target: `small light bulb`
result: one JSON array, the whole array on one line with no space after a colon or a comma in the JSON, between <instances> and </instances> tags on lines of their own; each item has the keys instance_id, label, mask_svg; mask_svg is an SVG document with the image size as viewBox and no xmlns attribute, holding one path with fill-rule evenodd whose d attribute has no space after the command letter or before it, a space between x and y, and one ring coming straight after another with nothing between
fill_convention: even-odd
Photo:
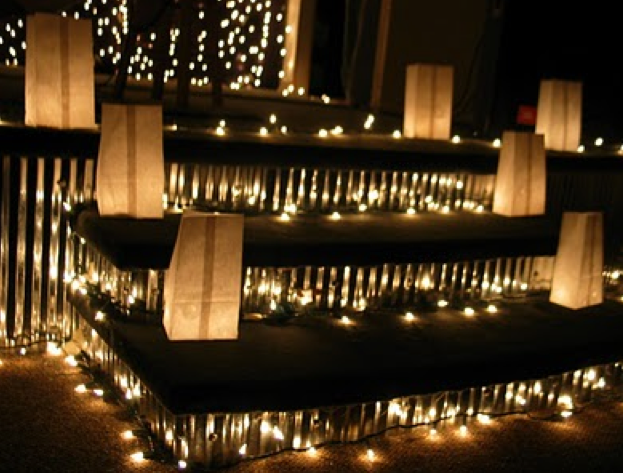
<instances>
[{"instance_id":1,"label":"small light bulb","mask_svg":"<svg viewBox=\"0 0 623 473\"><path fill-rule=\"evenodd\" d=\"M280 429L276 426L274 426L273 429L273 435L276 440L284 440L284 435Z\"/></svg>"},{"instance_id":2,"label":"small light bulb","mask_svg":"<svg viewBox=\"0 0 623 473\"><path fill-rule=\"evenodd\" d=\"M337 220L336 221L341 219L341 215L336 211L334 211L331 215L331 217L329 217L333 220Z\"/></svg>"},{"instance_id":3,"label":"small light bulb","mask_svg":"<svg viewBox=\"0 0 623 473\"><path fill-rule=\"evenodd\" d=\"M583 145L579 145L577 149L578 154L579 153L583 153L585 150L585 146Z\"/></svg>"},{"instance_id":4,"label":"small light bulb","mask_svg":"<svg viewBox=\"0 0 623 473\"><path fill-rule=\"evenodd\" d=\"M369 448L367 451L367 459L370 461L374 461L375 459L375 454L373 450Z\"/></svg>"},{"instance_id":5,"label":"small light bulb","mask_svg":"<svg viewBox=\"0 0 623 473\"><path fill-rule=\"evenodd\" d=\"M275 124L277 121L277 116L275 114L271 114L269 118L269 120L271 124Z\"/></svg>"},{"instance_id":6,"label":"small light bulb","mask_svg":"<svg viewBox=\"0 0 623 473\"><path fill-rule=\"evenodd\" d=\"M399 139L403 136L402 135L400 131L401 130L394 130L394 132L392 134L393 138L395 139Z\"/></svg>"},{"instance_id":7,"label":"small light bulb","mask_svg":"<svg viewBox=\"0 0 623 473\"><path fill-rule=\"evenodd\" d=\"M268 131L266 127L261 127L260 130L260 135L264 136L268 134Z\"/></svg>"},{"instance_id":8,"label":"small light bulb","mask_svg":"<svg viewBox=\"0 0 623 473\"><path fill-rule=\"evenodd\" d=\"M75 392L80 393L85 393L87 390L86 386L83 384L81 384L77 386L76 385Z\"/></svg>"},{"instance_id":9,"label":"small light bulb","mask_svg":"<svg viewBox=\"0 0 623 473\"><path fill-rule=\"evenodd\" d=\"M415 315L411 312L407 312L405 315L405 319L408 321L412 321L415 320Z\"/></svg>"},{"instance_id":10,"label":"small light bulb","mask_svg":"<svg viewBox=\"0 0 623 473\"><path fill-rule=\"evenodd\" d=\"M493 143L492 143L495 148L500 148L501 146L501 140L499 138L495 138L497 139L494 139Z\"/></svg>"},{"instance_id":11,"label":"small light bulb","mask_svg":"<svg viewBox=\"0 0 623 473\"><path fill-rule=\"evenodd\" d=\"M413 215L416 214L416 210L412 207L409 207L407 210L407 214L409 215Z\"/></svg>"},{"instance_id":12,"label":"small light bulb","mask_svg":"<svg viewBox=\"0 0 623 473\"><path fill-rule=\"evenodd\" d=\"M489 304L486 310L490 313L496 313L497 311L497 307L493 304Z\"/></svg>"},{"instance_id":13,"label":"small light bulb","mask_svg":"<svg viewBox=\"0 0 623 473\"><path fill-rule=\"evenodd\" d=\"M136 452L130 455L132 459L133 460L137 462L142 462L144 459L144 453L142 452Z\"/></svg>"},{"instance_id":14,"label":"small light bulb","mask_svg":"<svg viewBox=\"0 0 623 473\"><path fill-rule=\"evenodd\" d=\"M325 129L320 129L318 133L318 136L324 138L328 136L328 131Z\"/></svg>"},{"instance_id":15,"label":"small light bulb","mask_svg":"<svg viewBox=\"0 0 623 473\"><path fill-rule=\"evenodd\" d=\"M447 306L448 304L448 302L442 299L443 300L439 300L437 305L439 306L437 307L443 308Z\"/></svg>"},{"instance_id":16,"label":"small light bulb","mask_svg":"<svg viewBox=\"0 0 623 473\"><path fill-rule=\"evenodd\" d=\"M123 432L122 437L125 439L130 439L134 438L134 435L132 431L131 430L127 430Z\"/></svg>"},{"instance_id":17,"label":"small light bulb","mask_svg":"<svg viewBox=\"0 0 623 473\"><path fill-rule=\"evenodd\" d=\"M599 137L594 141L596 142L594 142L597 147L602 146L604 142L603 138Z\"/></svg>"},{"instance_id":18,"label":"small light bulb","mask_svg":"<svg viewBox=\"0 0 623 473\"><path fill-rule=\"evenodd\" d=\"M459 135L454 135L451 140L452 143L457 144L461 142L461 139Z\"/></svg>"},{"instance_id":19,"label":"small light bulb","mask_svg":"<svg viewBox=\"0 0 623 473\"><path fill-rule=\"evenodd\" d=\"M479 422L483 424L490 424L491 420L489 415L483 414L478 414L477 419L478 417Z\"/></svg>"}]
</instances>

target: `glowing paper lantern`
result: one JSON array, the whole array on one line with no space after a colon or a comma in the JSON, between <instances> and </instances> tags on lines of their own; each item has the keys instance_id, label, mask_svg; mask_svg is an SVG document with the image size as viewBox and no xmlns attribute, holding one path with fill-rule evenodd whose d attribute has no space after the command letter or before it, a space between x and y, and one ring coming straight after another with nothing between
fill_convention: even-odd
<instances>
[{"instance_id":1,"label":"glowing paper lantern","mask_svg":"<svg viewBox=\"0 0 623 473\"><path fill-rule=\"evenodd\" d=\"M493 207L495 213L512 217L517 216L540 215L545 214L546 188L546 159L543 135L539 135L528 132L516 132L508 131L503 134L502 145L499 156Z\"/></svg>"},{"instance_id":2,"label":"glowing paper lantern","mask_svg":"<svg viewBox=\"0 0 623 473\"><path fill-rule=\"evenodd\" d=\"M602 303L603 299L602 274L603 268L603 214L598 212L580 213L564 213L561 228L558 249L555 262L550 301L574 309L581 308Z\"/></svg>"},{"instance_id":3,"label":"glowing paper lantern","mask_svg":"<svg viewBox=\"0 0 623 473\"><path fill-rule=\"evenodd\" d=\"M575 152L580 144L581 132L582 102L582 82L555 80L542 80L540 84L536 122L536 133L544 135L546 149Z\"/></svg>"},{"instance_id":4,"label":"glowing paper lantern","mask_svg":"<svg viewBox=\"0 0 623 473\"><path fill-rule=\"evenodd\" d=\"M165 277L163 322L165 330L170 340L209 340L236 339L238 335L242 274L242 260L244 216L232 214L214 214L186 211L182 216L171 262Z\"/></svg>"},{"instance_id":5,"label":"glowing paper lantern","mask_svg":"<svg viewBox=\"0 0 623 473\"><path fill-rule=\"evenodd\" d=\"M61 128L91 128L95 126L94 69L92 29L91 19L76 20L51 14L37 13L26 18L26 36L27 46L25 62L25 125Z\"/></svg>"},{"instance_id":6,"label":"glowing paper lantern","mask_svg":"<svg viewBox=\"0 0 623 473\"><path fill-rule=\"evenodd\" d=\"M453 70L452 66L417 64L407 66L404 108L404 136L410 138L437 139L445 140L450 138L452 113L453 87Z\"/></svg>"},{"instance_id":7,"label":"glowing paper lantern","mask_svg":"<svg viewBox=\"0 0 623 473\"><path fill-rule=\"evenodd\" d=\"M140 105L102 104L101 133L96 177L97 201L100 215L105 216L122 215L138 218L163 218L162 196L164 185L164 167L162 125L162 105Z\"/></svg>"}]
</instances>

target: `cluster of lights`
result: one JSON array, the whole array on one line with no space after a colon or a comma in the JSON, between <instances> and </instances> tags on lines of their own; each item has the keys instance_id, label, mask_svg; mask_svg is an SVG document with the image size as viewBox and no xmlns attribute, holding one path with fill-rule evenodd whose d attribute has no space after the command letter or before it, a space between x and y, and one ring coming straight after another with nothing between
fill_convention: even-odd
<instances>
[{"instance_id":1,"label":"cluster of lights","mask_svg":"<svg viewBox=\"0 0 623 473\"><path fill-rule=\"evenodd\" d=\"M284 18L285 0L218 0L224 3L224 14L216 32L207 31L204 26L207 13L203 3L199 3L194 13L195 17L190 26L193 41L189 66L191 84L199 87L208 85L214 65L210 63L207 53L208 41L218 41L218 59L223 65L225 82L232 89L273 86L276 79L265 80L267 70L279 70L285 54L284 42L285 26ZM113 70L120 63L123 44L129 32L130 22L127 0L86 0L71 10L60 12L62 16L78 19L91 18L93 23L94 49L103 70ZM154 49L157 39L156 26L151 30L141 31L131 53L127 73L136 80L153 80L154 64ZM25 31L25 18L12 18L0 25L0 51L4 51L6 65L20 66L25 63L26 38ZM181 24L176 16L169 32L167 61L165 65L165 82L177 75L178 60L177 55Z\"/></svg>"},{"instance_id":2,"label":"cluster of lights","mask_svg":"<svg viewBox=\"0 0 623 473\"><path fill-rule=\"evenodd\" d=\"M393 281L386 275L390 266L384 265L377 267L359 268L354 272L351 267L345 267L341 276L337 267L305 267L303 275L291 273L290 283L283 287L283 278L291 270L275 268L247 267L245 273L242 307L248 312L262 311L268 300L285 301L296 309L306 312L310 303L318 304L318 307L352 309L358 312L365 310L370 298L376 299L376 291L394 291ZM499 277L505 270L502 258L484 263L475 263L469 271L472 275L472 280L461 282L466 292L460 299L462 303L472 299L475 293L478 305L484 304L481 310L474 306L460 309L463 314L470 317L477 313L497 314L500 310L495 300L502 293L524 295L530 288L530 283L521 280ZM456 263L442 263L429 268L422 268L414 275L408 265L394 266L394 277L405 279L404 290L430 291L431 297L438 296L437 306L441 309L450 305L447 299L449 290L454 294L459 294L460 290L456 285ZM309 285L310 280L322 281L326 273L331 274L330 281L340 278L344 281L339 294L334 294L332 283ZM529 265L550 264L551 257L538 257L534 260L525 263ZM294 289L302 280L305 289ZM534 290L542 290L540 285L535 283ZM356 281L355 286L351 287L352 280ZM339 299L340 307L335 306ZM370 283L362 284L367 279ZM380 277L380 290L378 285Z\"/></svg>"},{"instance_id":3,"label":"cluster of lights","mask_svg":"<svg viewBox=\"0 0 623 473\"><path fill-rule=\"evenodd\" d=\"M424 417L423 424L430 425L429 434L430 439L436 439L438 434L437 426L439 422L461 420L456 433L462 437L467 437L469 433L467 422L473 417L478 423L484 426L491 425L493 421L490 413L480 412L476 413L471 407L463 414L459 415L456 408L448 408L444 415L438 416L437 410L433 407L428 410L428 416ZM513 399L523 406L528 403L523 395L530 393L539 397L545 395L540 381L535 381L530 389L524 384L520 385L518 394L514 395L509 391L506 395L507 401ZM556 411L560 418L567 419L573 415L574 403L572 397L566 393L558 397ZM272 433L275 440L283 442L284 436L280 429L275 425L271 427L267 422L263 421L260 427L261 433L266 434ZM302 449L300 437L296 436L292 444L294 450L306 452L310 456L315 457L319 451L308 441L306 446ZM606 387L605 378L601 377L595 384L596 374L595 369L589 369L584 375L584 384L593 382L596 388L602 389ZM394 415L402 418L407 415L400 402L392 401L388 407L388 415ZM366 447L365 452L362 456L363 462L374 463L380 459L378 454L372 447ZM248 446L245 442L239 449L240 456L246 456L248 452ZM582 377L581 371L576 371L573 376L576 380ZM551 401L556 396L551 392L547 398ZM407 312L406 317L413 314Z\"/></svg>"}]
</instances>

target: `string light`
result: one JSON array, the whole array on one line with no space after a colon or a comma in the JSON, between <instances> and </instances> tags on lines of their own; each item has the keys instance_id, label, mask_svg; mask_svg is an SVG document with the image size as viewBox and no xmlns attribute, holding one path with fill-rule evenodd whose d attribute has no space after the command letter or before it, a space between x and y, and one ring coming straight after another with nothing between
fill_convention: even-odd
<instances>
[{"instance_id":1,"label":"string light","mask_svg":"<svg viewBox=\"0 0 623 473\"><path fill-rule=\"evenodd\" d=\"M285 27L278 2L250 0L226 3L226 16L219 25L219 35L227 39L218 43L218 54L229 66L225 72L224 83L237 84L236 89L242 84L246 87L263 87L265 82L264 72L267 68L279 70L282 66L282 56L273 52L286 53L283 46ZM129 33L130 21L127 0L86 0L63 12L62 16L91 19L95 27L94 46L98 53L100 66L112 70L121 59L122 47ZM157 37L156 24L138 35L130 53L130 65L128 72L136 82L154 80L155 44ZM22 18L7 20L0 34L0 45L6 46L0 50L5 52L4 62L8 65L24 66L26 45L24 22ZM207 86L210 81L207 58L204 52L211 38L204 29L198 34L193 36L194 41L191 45L191 60L189 67L191 84L197 87ZM165 65L165 83L177 76L179 41L181 35L179 19L175 18L167 36L169 57ZM204 8L200 7L197 12L193 30L199 26L206 15Z\"/></svg>"}]
</instances>

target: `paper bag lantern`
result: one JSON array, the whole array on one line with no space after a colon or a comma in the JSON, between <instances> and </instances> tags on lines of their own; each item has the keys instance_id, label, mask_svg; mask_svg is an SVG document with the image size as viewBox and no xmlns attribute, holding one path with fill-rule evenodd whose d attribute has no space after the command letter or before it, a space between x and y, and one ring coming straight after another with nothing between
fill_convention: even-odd
<instances>
[{"instance_id":1,"label":"paper bag lantern","mask_svg":"<svg viewBox=\"0 0 623 473\"><path fill-rule=\"evenodd\" d=\"M574 309L581 308L602 303L603 299L602 279L603 263L603 217L601 213L564 213L562 222L558 248L555 262L550 301L557 304Z\"/></svg>"},{"instance_id":2,"label":"paper bag lantern","mask_svg":"<svg viewBox=\"0 0 623 473\"><path fill-rule=\"evenodd\" d=\"M163 322L165 330L170 340L211 340L234 339L238 337L242 275L242 260L244 216L231 214L217 215L187 211L182 215L172 259L165 277Z\"/></svg>"},{"instance_id":3,"label":"paper bag lantern","mask_svg":"<svg viewBox=\"0 0 623 473\"><path fill-rule=\"evenodd\" d=\"M101 131L96 179L97 193L97 202L100 216L127 216L135 218L163 218L162 198L164 186L164 167L161 105L140 105L102 104Z\"/></svg>"},{"instance_id":4,"label":"paper bag lantern","mask_svg":"<svg viewBox=\"0 0 623 473\"><path fill-rule=\"evenodd\" d=\"M546 149L575 152L580 144L582 111L582 82L555 80L543 80L540 84L536 122L536 133L544 135Z\"/></svg>"},{"instance_id":5,"label":"paper bag lantern","mask_svg":"<svg viewBox=\"0 0 623 473\"><path fill-rule=\"evenodd\" d=\"M25 62L25 125L61 128L95 128L94 69L92 24L90 19L77 20L51 14L37 13L26 18L26 34L27 46Z\"/></svg>"},{"instance_id":6,"label":"paper bag lantern","mask_svg":"<svg viewBox=\"0 0 623 473\"><path fill-rule=\"evenodd\" d=\"M494 213L513 217L517 216L540 215L545 214L546 186L546 159L543 135L539 135L528 132L514 132L508 131L503 134L502 146L499 156L493 207Z\"/></svg>"},{"instance_id":7,"label":"paper bag lantern","mask_svg":"<svg viewBox=\"0 0 623 473\"><path fill-rule=\"evenodd\" d=\"M453 92L453 71L452 66L417 64L407 66L404 108L403 127L404 136L409 138L440 139L444 140L450 138L451 128Z\"/></svg>"}]
</instances>

